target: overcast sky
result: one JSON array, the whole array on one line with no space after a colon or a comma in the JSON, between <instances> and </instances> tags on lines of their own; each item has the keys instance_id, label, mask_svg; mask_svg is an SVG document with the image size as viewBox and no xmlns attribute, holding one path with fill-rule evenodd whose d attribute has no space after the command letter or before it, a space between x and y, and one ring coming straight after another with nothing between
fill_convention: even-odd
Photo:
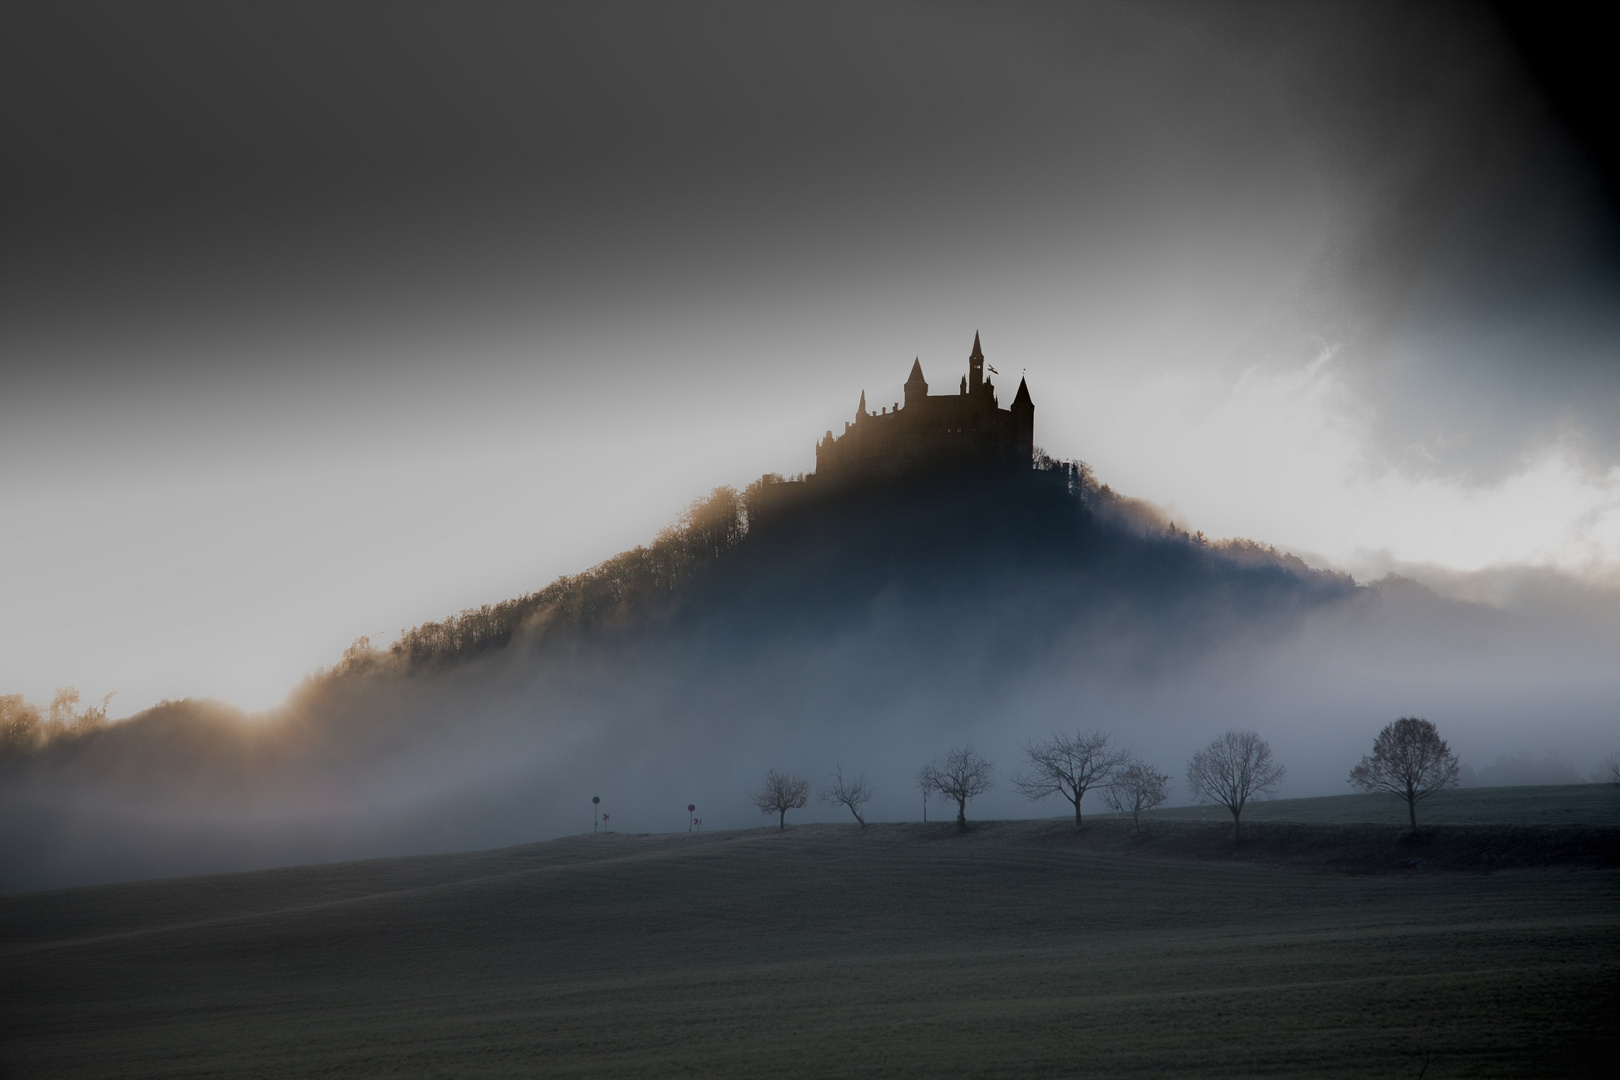
<instances>
[{"instance_id":1,"label":"overcast sky","mask_svg":"<svg viewBox=\"0 0 1620 1080\"><path fill-rule=\"evenodd\" d=\"M1620 572L1620 258L1612 160L1574 52L1582 37L1475 5L404 4L8 6L0 24L0 118L6 143L0 228L0 689L42 701L70 682L125 715L167 696L212 696L264 708L360 633L389 641L404 626L521 593L643 541L708 488L812 468L814 441L849 418L863 389L874 407L896 400L914 355L936 388L955 386L976 330L1008 389L1026 374L1036 405L1036 442L1213 536L1248 535L1365 576L1416 563L1454 572L1536 564L1611 583Z\"/></svg>"}]
</instances>

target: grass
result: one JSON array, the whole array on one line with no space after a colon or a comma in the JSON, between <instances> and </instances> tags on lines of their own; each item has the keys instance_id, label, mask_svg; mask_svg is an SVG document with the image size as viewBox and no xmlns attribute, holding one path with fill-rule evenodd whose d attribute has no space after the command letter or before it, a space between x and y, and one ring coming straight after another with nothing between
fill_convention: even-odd
<instances>
[{"instance_id":1,"label":"grass","mask_svg":"<svg viewBox=\"0 0 1620 1080\"><path fill-rule=\"evenodd\" d=\"M961 837L940 825L823 826L700 835L586 836L491 852L353 863L0 897L0 1072L11 1077L703 1076L977 1076L1418 1077L1431 1077L1607 1075L1620 1020L1620 871L1600 865L1501 872L1328 872L1249 858L1199 823L1156 822L1139 842L1120 823L1100 821L1078 837L1060 821L988 823Z\"/></svg>"},{"instance_id":2,"label":"grass","mask_svg":"<svg viewBox=\"0 0 1620 1080\"><path fill-rule=\"evenodd\" d=\"M1438 792L1418 804L1419 825L1511 825L1524 827L1570 825L1620 827L1620 793L1612 784L1595 784L1451 789ZM1317 824L1408 824L1406 804L1401 798L1385 793L1359 793L1325 797L1254 801L1244 808L1244 823L1271 821ZM1181 820L1230 818L1222 807L1183 806L1151 812L1150 819Z\"/></svg>"}]
</instances>

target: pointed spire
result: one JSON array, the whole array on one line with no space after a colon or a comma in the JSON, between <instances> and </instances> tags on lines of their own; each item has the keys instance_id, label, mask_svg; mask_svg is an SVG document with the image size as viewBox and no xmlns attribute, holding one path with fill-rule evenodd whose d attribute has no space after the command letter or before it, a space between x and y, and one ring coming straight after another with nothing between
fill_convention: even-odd
<instances>
[{"instance_id":1,"label":"pointed spire","mask_svg":"<svg viewBox=\"0 0 1620 1080\"><path fill-rule=\"evenodd\" d=\"M1021 405L1033 407L1032 399L1027 388L1026 382L1022 377L1018 389L1012 404L1014 408Z\"/></svg>"},{"instance_id":2,"label":"pointed spire","mask_svg":"<svg viewBox=\"0 0 1620 1080\"><path fill-rule=\"evenodd\" d=\"M972 352L969 358L969 367L966 390L968 394L976 396L980 393L983 385L983 371L985 363L978 332L976 330Z\"/></svg>"},{"instance_id":3,"label":"pointed spire","mask_svg":"<svg viewBox=\"0 0 1620 1080\"><path fill-rule=\"evenodd\" d=\"M928 395L928 385L922 371L919 357L914 362L909 377L904 386L904 397L908 408L923 401Z\"/></svg>"},{"instance_id":4,"label":"pointed spire","mask_svg":"<svg viewBox=\"0 0 1620 1080\"><path fill-rule=\"evenodd\" d=\"M867 409L864 388L861 393L856 415L857 419L861 418L867 414Z\"/></svg>"}]
</instances>

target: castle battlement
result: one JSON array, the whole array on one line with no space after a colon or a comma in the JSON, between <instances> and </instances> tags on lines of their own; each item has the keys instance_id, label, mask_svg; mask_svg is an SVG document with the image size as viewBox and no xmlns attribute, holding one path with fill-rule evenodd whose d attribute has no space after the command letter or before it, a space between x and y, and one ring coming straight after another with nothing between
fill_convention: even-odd
<instances>
[{"instance_id":1,"label":"castle battlement","mask_svg":"<svg viewBox=\"0 0 1620 1080\"><path fill-rule=\"evenodd\" d=\"M915 465L957 462L966 465L988 464L1030 468L1033 455L1033 402L1022 378L1009 409L1000 409L993 383L984 376L986 361L976 332L966 376L962 377L957 394L930 395L918 358L904 386L904 400L871 414L863 390L855 417L836 437L830 429L816 448L816 476L899 471Z\"/></svg>"}]
</instances>

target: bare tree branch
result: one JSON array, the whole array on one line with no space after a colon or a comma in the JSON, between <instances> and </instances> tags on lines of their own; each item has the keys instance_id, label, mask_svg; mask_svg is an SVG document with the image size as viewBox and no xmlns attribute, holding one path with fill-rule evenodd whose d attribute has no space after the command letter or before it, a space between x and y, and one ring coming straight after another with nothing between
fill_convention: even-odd
<instances>
[{"instance_id":1,"label":"bare tree branch","mask_svg":"<svg viewBox=\"0 0 1620 1080\"><path fill-rule=\"evenodd\" d=\"M779 774L773 769L768 772L762 788L753 795L753 801L763 814L775 813L779 814L779 831L785 830L785 813L789 810L807 806L810 786L808 780L788 774Z\"/></svg>"},{"instance_id":2,"label":"bare tree branch","mask_svg":"<svg viewBox=\"0 0 1620 1080\"><path fill-rule=\"evenodd\" d=\"M965 812L967 802L993 786L993 764L978 754L969 746L947 750L941 761L927 765L919 772L919 783L945 797L956 801L958 806L957 825L959 831L966 831L968 827Z\"/></svg>"},{"instance_id":3,"label":"bare tree branch","mask_svg":"<svg viewBox=\"0 0 1620 1080\"><path fill-rule=\"evenodd\" d=\"M840 763L831 776L830 783L819 792L820 801L829 805L842 805L848 808L862 828L867 826L860 808L872 798L871 789L864 773L854 780L845 780Z\"/></svg>"},{"instance_id":4,"label":"bare tree branch","mask_svg":"<svg viewBox=\"0 0 1620 1080\"><path fill-rule=\"evenodd\" d=\"M1244 730L1229 730L1193 755L1188 765L1187 777L1190 792L1201 801L1214 802L1228 809L1234 820L1234 840L1241 840L1241 814L1247 800L1273 793L1284 775L1283 767L1274 763L1271 748L1256 732Z\"/></svg>"},{"instance_id":5,"label":"bare tree branch","mask_svg":"<svg viewBox=\"0 0 1620 1080\"><path fill-rule=\"evenodd\" d=\"M1061 795L1074 806L1076 829L1082 827L1081 804L1087 790L1108 784L1123 755L1109 750L1107 733L1088 731L1073 735L1057 734L1047 740L1027 744L1023 750L1030 766L1011 778L1015 788L1029 799L1037 800L1055 793Z\"/></svg>"},{"instance_id":6,"label":"bare tree branch","mask_svg":"<svg viewBox=\"0 0 1620 1080\"><path fill-rule=\"evenodd\" d=\"M1168 796L1169 774L1162 773L1133 756L1125 755L1119 760L1112 778L1104 792L1105 800L1112 810L1131 814L1135 830L1140 832L1140 814L1165 802Z\"/></svg>"},{"instance_id":7,"label":"bare tree branch","mask_svg":"<svg viewBox=\"0 0 1620 1080\"><path fill-rule=\"evenodd\" d=\"M1375 739L1373 754L1364 757L1349 775L1349 783L1368 791L1386 791L1401 797L1407 802L1411 831L1417 832L1416 804L1438 790L1458 785L1460 765L1457 757L1440 737L1434 724L1421 718L1403 717L1384 727Z\"/></svg>"}]
</instances>

